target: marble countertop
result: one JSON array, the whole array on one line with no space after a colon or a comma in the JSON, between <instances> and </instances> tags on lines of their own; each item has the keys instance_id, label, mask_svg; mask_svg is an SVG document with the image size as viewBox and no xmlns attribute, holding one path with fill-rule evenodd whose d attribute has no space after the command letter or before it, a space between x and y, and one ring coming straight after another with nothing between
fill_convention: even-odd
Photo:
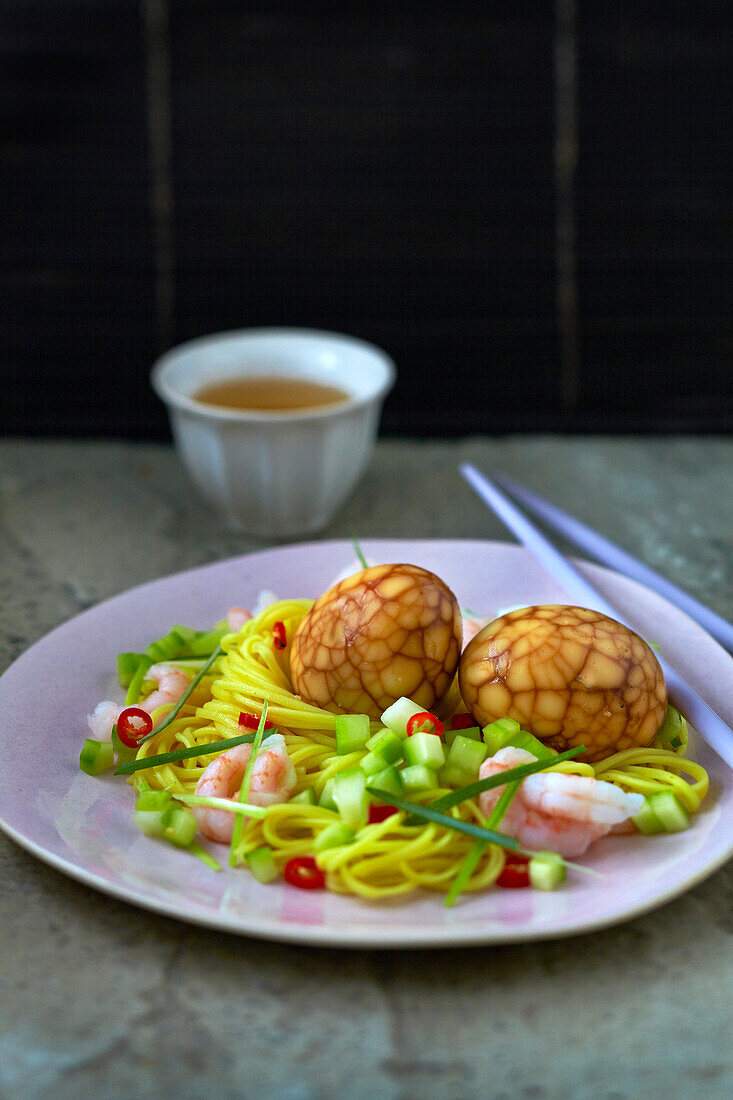
<instances>
[{"instance_id":1,"label":"marble countertop","mask_svg":"<svg viewBox=\"0 0 733 1100\"><path fill-rule=\"evenodd\" d=\"M0 1097L95 1096L346 1098L622 1098L661 1094L711 1098L733 1095L733 914L733 864L660 910L612 929L571 939L512 946L411 952L308 949L206 931L129 906L81 885L38 861L0 834L0 920L3 948L0 982ZM503 469L590 523L728 617L733 619L733 441L721 439L517 436L432 443L382 441L359 488L323 536L509 538L457 476L460 459ZM195 496L171 448L163 445L16 441L1 441L0 671L46 631L95 602L151 578L263 547L222 525ZM145 539L126 516L145 519Z\"/></svg>"}]
</instances>

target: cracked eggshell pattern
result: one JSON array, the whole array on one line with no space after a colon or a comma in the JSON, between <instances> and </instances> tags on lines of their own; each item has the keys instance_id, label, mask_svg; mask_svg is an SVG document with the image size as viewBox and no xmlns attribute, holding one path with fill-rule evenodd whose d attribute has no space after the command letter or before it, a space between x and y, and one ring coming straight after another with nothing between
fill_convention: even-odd
<instances>
[{"instance_id":1,"label":"cracked eggshell pattern","mask_svg":"<svg viewBox=\"0 0 733 1100\"><path fill-rule=\"evenodd\" d=\"M461 660L459 679L462 697L476 720L482 725L507 716L559 751L583 744L587 749L578 759L599 760L617 751L650 745L663 720L667 704L667 692L661 668L650 646L635 632L598 612L572 606L544 605L515 610L489 623L468 645Z\"/></svg>"},{"instance_id":2,"label":"cracked eggshell pattern","mask_svg":"<svg viewBox=\"0 0 733 1100\"><path fill-rule=\"evenodd\" d=\"M290 656L290 671L294 689L305 701L333 712L345 711L368 714L376 720L398 697L407 696L429 710L449 688L457 667L461 649L462 621L457 598L438 576L420 567L407 564L390 564L372 567L341 581L319 598L303 620L294 639Z\"/></svg>"}]
</instances>

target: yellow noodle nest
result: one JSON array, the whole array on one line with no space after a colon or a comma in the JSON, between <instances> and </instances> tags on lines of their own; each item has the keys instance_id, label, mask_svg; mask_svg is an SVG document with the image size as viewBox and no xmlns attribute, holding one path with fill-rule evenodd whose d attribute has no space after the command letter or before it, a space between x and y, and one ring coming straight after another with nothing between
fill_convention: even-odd
<instances>
[{"instance_id":1,"label":"yellow noodle nest","mask_svg":"<svg viewBox=\"0 0 733 1100\"><path fill-rule=\"evenodd\" d=\"M272 637L273 624L283 622L290 640L312 602L308 600L277 601L223 641L224 654L189 699L173 722L139 749L138 759L183 747L201 746L201 756L135 773L132 783L183 793L192 792L201 773L215 756L205 751L209 743L241 734L240 712L260 715L265 699L268 703L268 717L278 726L297 774L296 794L311 786L319 796L330 777L359 763L365 752L336 755L334 737L335 715L306 703L293 693L287 672L289 649L275 650ZM317 856L331 891L374 899L406 894L418 888L447 892L461 863L474 844L472 838L428 822L421 828L405 827L402 813L362 829L355 843L326 850ZM670 788L690 812L696 812L708 789L708 776L701 766L684 758L685 744L678 753L655 747L626 750L597 763L564 762L549 769L605 779L627 790L646 794ZM271 807L264 819L246 821L235 855L241 863L247 853L265 844L271 847L280 870L293 857L313 855L313 842L323 830L339 818L330 810L307 804L290 802ZM488 844L466 887L467 892L484 890L494 882L503 867L503 850ZM467 801L450 811L453 816L483 825L485 821L476 799ZM455 683L439 708L445 717L464 708ZM438 788L421 793L417 800L428 804L446 791Z\"/></svg>"}]
</instances>

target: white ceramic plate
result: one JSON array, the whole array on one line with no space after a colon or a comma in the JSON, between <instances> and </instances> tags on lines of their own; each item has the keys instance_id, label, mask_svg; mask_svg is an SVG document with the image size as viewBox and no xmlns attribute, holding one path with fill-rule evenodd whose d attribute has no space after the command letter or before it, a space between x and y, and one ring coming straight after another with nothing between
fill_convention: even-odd
<instances>
[{"instance_id":1,"label":"white ceramic plate","mask_svg":"<svg viewBox=\"0 0 733 1100\"><path fill-rule=\"evenodd\" d=\"M280 882L263 887L244 870L212 872L191 855L144 837L133 824L131 788L119 779L86 776L78 770L78 754L86 729L85 717L100 698L119 698L114 670L117 651L139 650L177 621L206 629L233 605L249 605L264 587L281 597L318 596L354 557L347 542L322 542L264 551L157 580L102 603L62 625L23 654L0 680L0 828L34 855L85 884L148 909L202 925L270 939L333 946L398 948L498 943L564 936L602 928L652 909L701 882L733 854L733 785L731 772L713 752L695 739L692 754L711 772L711 794L688 832L660 837L616 836L597 842L583 862L604 874L602 880L573 874L563 888L551 893L494 889L481 896L466 896L448 911L439 895L425 893L387 904L373 904L320 891L302 891ZM487 615L509 606L564 601L563 593L521 548L492 541L364 541L363 551L375 561L410 561L433 570L453 588L462 606ZM643 636L660 642L664 654L730 723L733 719L733 661L709 636L669 603L637 584L607 570L580 562L582 570Z\"/></svg>"}]
</instances>

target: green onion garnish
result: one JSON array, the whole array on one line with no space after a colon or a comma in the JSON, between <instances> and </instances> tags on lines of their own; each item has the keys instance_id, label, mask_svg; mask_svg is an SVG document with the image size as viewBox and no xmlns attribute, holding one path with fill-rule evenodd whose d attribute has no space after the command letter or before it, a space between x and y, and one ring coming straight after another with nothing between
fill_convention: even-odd
<instances>
[{"instance_id":1,"label":"green onion garnish","mask_svg":"<svg viewBox=\"0 0 733 1100\"><path fill-rule=\"evenodd\" d=\"M187 687L171 710L153 730L139 741L138 745L142 744L159 733L173 721L195 688L213 664L224 652L220 644L206 662L189 683Z\"/></svg>"},{"instance_id":2,"label":"green onion garnish","mask_svg":"<svg viewBox=\"0 0 733 1100\"><path fill-rule=\"evenodd\" d=\"M126 775L142 770L190 758L224 751L244 743L252 743L256 734L250 733L202 745L194 746L171 751L142 759L130 761L117 768L114 775Z\"/></svg>"},{"instance_id":3,"label":"green onion garnish","mask_svg":"<svg viewBox=\"0 0 733 1100\"><path fill-rule=\"evenodd\" d=\"M211 869L218 872L222 870L220 863L207 851L194 841L189 846L188 851L202 860L203 863Z\"/></svg>"},{"instance_id":4,"label":"green onion garnish","mask_svg":"<svg viewBox=\"0 0 733 1100\"><path fill-rule=\"evenodd\" d=\"M516 839L460 819L448 816L435 810L401 798L391 793L367 785L367 791L376 798L387 804L394 805L398 809L424 819L508 849L515 850L519 849L519 843Z\"/></svg>"},{"instance_id":5,"label":"green onion garnish","mask_svg":"<svg viewBox=\"0 0 733 1100\"><path fill-rule=\"evenodd\" d=\"M368 568L368 564L356 537L352 537L351 541L356 555L364 570Z\"/></svg>"},{"instance_id":6,"label":"green onion garnish","mask_svg":"<svg viewBox=\"0 0 733 1100\"><path fill-rule=\"evenodd\" d=\"M247 802L253 769L261 744L266 723L268 708L268 699L265 697L257 729L255 733L250 754L244 774L238 797L239 804L246 804ZM242 817L237 816L235 819L230 846L229 863L233 868L236 864L236 849L240 841L244 823Z\"/></svg>"},{"instance_id":7,"label":"green onion garnish","mask_svg":"<svg viewBox=\"0 0 733 1100\"><path fill-rule=\"evenodd\" d=\"M584 751L585 746L577 746L549 759L538 760L512 768L487 778L462 787L448 793L430 804L431 809L442 812L480 793L525 777L534 773L545 770L556 764L572 758ZM404 824L411 825L416 823L408 819Z\"/></svg>"},{"instance_id":8,"label":"green onion garnish","mask_svg":"<svg viewBox=\"0 0 733 1100\"><path fill-rule=\"evenodd\" d=\"M214 809L221 809L242 816L250 816L260 818L264 818L267 812L265 808L255 806L244 803L235 802L231 799L219 797L171 792L171 797L187 805L202 806Z\"/></svg>"},{"instance_id":9,"label":"green onion garnish","mask_svg":"<svg viewBox=\"0 0 733 1100\"><path fill-rule=\"evenodd\" d=\"M446 907L451 907L465 887L478 864L487 846L487 842L483 840L477 840L459 867L457 874L448 892L444 903ZM493 830L497 828L504 816L509 805L518 791L521 781L516 780L506 785L496 804L487 818L486 827Z\"/></svg>"}]
</instances>

